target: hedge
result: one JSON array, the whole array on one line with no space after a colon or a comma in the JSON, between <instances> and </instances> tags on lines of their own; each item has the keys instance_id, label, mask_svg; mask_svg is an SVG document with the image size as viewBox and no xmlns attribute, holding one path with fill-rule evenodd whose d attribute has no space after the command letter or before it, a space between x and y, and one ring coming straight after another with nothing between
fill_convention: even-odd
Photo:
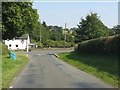
<instances>
[{"instance_id":1,"label":"hedge","mask_svg":"<svg viewBox=\"0 0 120 90\"><path fill-rule=\"evenodd\" d=\"M120 43L120 35L114 35L116 36L111 36L98 38L86 41L82 42L80 42L75 50L76 51L81 53L96 54L118 54Z\"/></svg>"},{"instance_id":2,"label":"hedge","mask_svg":"<svg viewBox=\"0 0 120 90\"><path fill-rule=\"evenodd\" d=\"M37 43L38 47L39 48L43 48L43 44L40 42Z\"/></svg>"},{"instance_id":3,"label":"hedge","mask_svg":"<svg viewBox=\"0 0 120 90\"><path fill-rule=\"evenodd\" d=\"M75 46L74 45L74 43L70 42L58 41L56 41L48 40L45 45L45 47L50 47L55 48L53 47L62 48L66 47L67 48Z\"/></svg>"},{"instance_id":4,"label":"hedge","mask_svg":"<svg viewBox=\"0 0 120 90\"><path fill-rule=\"evenodd\" d=\"M9 55L9 51L7 45L3 44L2 44L2 55L4 55L8 56Z\"/></svg>"}]
</instances>

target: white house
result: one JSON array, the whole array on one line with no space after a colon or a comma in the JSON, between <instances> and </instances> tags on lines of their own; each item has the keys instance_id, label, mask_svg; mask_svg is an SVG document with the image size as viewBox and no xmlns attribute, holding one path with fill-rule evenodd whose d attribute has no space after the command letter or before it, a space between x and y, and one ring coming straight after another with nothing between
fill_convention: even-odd
<instances>
[{"instance_id":1,"label":"white house","mask_svg":"<svg viewBox=\"0 0 120 90\"><path fill-rule=\"evenodd\" d=\"M27 50L28 52L30 41L29 34L25 34L20 37L16 37L11 40L7 40L3 41L5 42L5 45L7 45L9 50Z\"/></svg>"}]
</instances>

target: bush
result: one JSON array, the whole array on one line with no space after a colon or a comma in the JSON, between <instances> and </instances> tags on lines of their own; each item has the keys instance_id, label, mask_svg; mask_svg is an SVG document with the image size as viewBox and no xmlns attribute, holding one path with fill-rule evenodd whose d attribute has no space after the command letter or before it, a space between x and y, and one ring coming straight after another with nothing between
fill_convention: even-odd
<instances>
[{"instance_id":1,"label":"bush","mask_svg":"<svg viewBox=\"0 0 120 90\"><path fill-rule=\"evenodd\" d=\"M90 53L100 53L103 51L104 45L103 40L97 39L93 40L85 42L84 42L78 45L78 47L79 47L81 52L89 52L90 50ZM98 52L98 51L99 51L100 52Z\"/></svg>"},{"instance_id":2,"label":"bush","mask_svg":"<svg viewBox=\"0 0 120 90\"><path fill-rule=\"evenodd\" d=\"M61 48L65 48L63 47L69 48L74 46L74 43L67 42L61 41L55 41L49 40L46 42L46 46L51 47L55 48L53 47Z\"/></svg>"},{"instance_id":3,"label":"bush","mask_svg":"<svg viewBox=\"0 0 120 90\"><path fill-rule=\"evenodd\" d=\"M4 44L2 44L2 55L4 55L8 56L9 54L8 46Z\"/></svg>"},{"instance_id":4,"label":"bush","mask_svg":"<svg viewBox=\"0 0 120 90\"><path fill-rule=\"evenodd\" d=\"M90 40L79 43L77 49L76 47L76 51L82 53L97 54L118 54L118 52L120 44L120 35L116 35L116 36L103 37Z\"/></svg>"},{"instance_id":5,"label":"bush","mask_svg":"<svg viewBox=\"0 0 120 90\"><path fill-rule=\"evenodd\" d=\"M43 44L40 42L37 43L38 47L39 48L43 48Z\"/></svg>"},{"instance_id":6,"label":"bush","mask_svg":"<svg viewBox=\"0 0 120 90\"><path fill-rule=\"evenodd\" d=\"M105 50L107 53L118 54L118 52L120 48L120 35L115 36L111 37L110 37L106 39L105 44Z\"/></svg>"}]
</instances>

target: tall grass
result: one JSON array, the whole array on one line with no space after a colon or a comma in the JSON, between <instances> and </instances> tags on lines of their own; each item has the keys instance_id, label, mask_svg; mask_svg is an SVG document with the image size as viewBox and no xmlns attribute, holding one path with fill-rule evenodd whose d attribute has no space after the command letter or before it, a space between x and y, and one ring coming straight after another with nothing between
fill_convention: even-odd
<instances>
[{"instance_id":1,"label":"tall grass","mask_svg":"<svg viewBox=\"0 0 120 90\"><path fill-rule=\"evenodd\" d=\"M6 56L2 56L2 88L8 88L10 84L13 79L22 69L28 61L28 58L24 55L20 54L22 55L17 54L17 60L16 61L12 60L11 60L7 57Z\"/></svg>"},{"instance_id":2,"label":"tall grass","mask_svg":"<svg viewBox=\"0 0 120 90\"><path fill-rule=\"evenodd\" d=\"M81 54L74 52L70 52L72 53L64 53L58 54L60 59L72 65L77 68L93 75L99 78L107 83L108 83L116 87L118 87L118 80L119 82L118 77L118 57L114 55L115 56L99 55L95 55L85 54Z\"/></svg>"}]
</instances>

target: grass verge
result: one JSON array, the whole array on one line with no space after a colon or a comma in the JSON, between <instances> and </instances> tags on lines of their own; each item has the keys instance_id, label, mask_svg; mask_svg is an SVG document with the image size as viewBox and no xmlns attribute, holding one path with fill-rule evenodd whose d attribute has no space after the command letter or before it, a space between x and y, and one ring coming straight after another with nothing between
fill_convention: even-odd
<instances>
[{"instance_id":1,"label":"grass verge","mask_svg":"<svg viewBox=\"0 0 120 90\"><path fill-rule=\"evenodd\" d=\"M105 82L110 84L114 86L114 87L118 87L118 80L119 82L118 77L118 57L116 56L112 56L108 55L104 56L96 55L84 54L80 54L75 52L72 52L68 53L62 53L58 54L59 58L60 59L75 67L79 69L95 76L99 78Z\"/></svg>"},{"instance_id":2,"label":"grass verge","mask_svg":"<svg viewBox=\"0 0 120 90\"><path fill-rule=\"evenodd\" d=\"M9 86L14 77L20 72L27 63L28 61L28 56L27 58L25 54L17 54L17 60L16 61L12 60L11 60L7 57L6 56L2 56L2 88L9 88Z\"/></svg>"}]
</instances>

